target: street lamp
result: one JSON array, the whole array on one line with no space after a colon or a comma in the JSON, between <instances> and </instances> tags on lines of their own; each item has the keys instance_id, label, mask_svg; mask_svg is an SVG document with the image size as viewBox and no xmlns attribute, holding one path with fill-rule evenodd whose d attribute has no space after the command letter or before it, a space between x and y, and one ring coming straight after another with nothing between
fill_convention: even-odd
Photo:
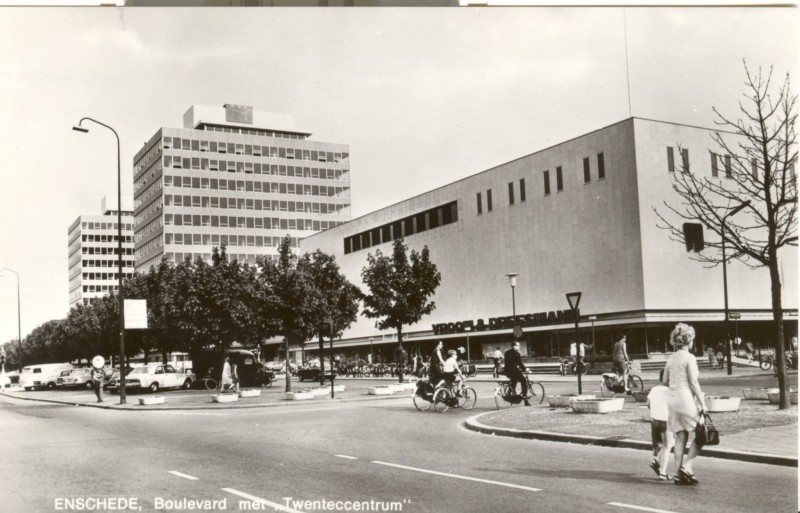
<instances>
[{"instance_id":1,"label":"street lamp","mask_svg":"<svg viewBox=\"0 0 800 513\"><path fill-rule=\"evenodd\" d=\"M126 404L125 370L124 333L124 302L122 285L123 279L122 226L121 177L120 152L120 142L118 134L112 127L89 117L85 117L80 120L78 125L71 128L76 131L83 133L89 133L88 129L81 126L84 121L90 121L108 129L114 134L117 144L118 198L117 211L118 263L118 274L119 328L119 352L120 374L120 404Z\"/></svg>"},{"instance_id":2,"label":"street lamp","mask_svg":"<svg viewBox=\"0 0 800 513\"><path fill-rule=\"evenodd\" d=\"M516 279L519 274L517 273L507 273L506 276L508 277L512 292L512 304L513 326L513 334L515 339L519 339L521 335L521 330L518 329L516 321L515 302L515 293Z\"/></svg>"},{"instance_id":3,"label":"street lamp","mask_svg":"<svg viewBox=\"0 0 800 513\"><path fill-rule=\"evenodd\" d=\"M575 333L576 355L576 372L578 380L578 395L582 394L581 369L581 346L579 338L579 305L582 294L582 292L574 292L565 294L570 306L575 322Z\"/></svg>"},{"instance_id":4,"label":"street lamp","mask_svg":"<svg viewBox=\"0 0 800 513\"><path fill-rule=\"evenodd\" d=\"M595 337L594 325L594 321L597 319L597 315L593 315L588 317L591 322L592 334L592 351L593 355L596 354Z\"/></svg>"},{"instance_id":5,"label":"street lamp","mask_svg":"<svg viewBox=\"0 0 800 513\"><path fill-rule=\"evenodd\" d=\"M463 329L466 333L467 341L466 340L467 348L467 363L469 364L470 360L471 362L470 355L470 351L469 336L471 329L468 325Z\"/></svg>"},{"instance_id":6,"label":"street lamp","mask_svg":"<svg viewBox=\"0 0 800 513\"><path fill-rule=\"evenodd\" d=\"M725 339L725 352L727 356L727 375L732 375L731 349L731 345L729 341L730 336L728 302L726 253L726 248L725 244L726 240L725 232L726 228L726 220L751 204L750 199L733 209L722 217L721 225L722 247L723 280L724 296L724 318L726 338Z\"/></svg>"},{"instance_id":7,"label":"street lamp","mask_svg":"<svg viewBox=\"0 0 800 513\"><path fill-rule=\"evenodd\" d=\"M16 276L17 286L17 296L18 318L18 340L21 344L21 314L20 291L20 283L19 274L15 271L9 268L2 268L0 271L0 275L2 275L3 271L8 271L12 273Z\"/></svg>"}]
</instances>

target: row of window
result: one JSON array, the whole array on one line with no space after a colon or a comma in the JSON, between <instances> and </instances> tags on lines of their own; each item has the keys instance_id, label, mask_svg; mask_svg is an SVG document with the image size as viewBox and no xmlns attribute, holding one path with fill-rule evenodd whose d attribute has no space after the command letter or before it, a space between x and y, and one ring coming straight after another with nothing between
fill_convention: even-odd
<instances>
[{"instance_id":1,"label":"row of window","mask_svg":"<svg viewBox=\"0 0 800 513\"><path fill-rule=\"evenodd\" d=\"M164 176L164 187L186 188L216 190L223 190L279 194L293 194L309 196L334 197L349 197L350 188L344 187L339 187L277 182L250 180L233 180L180 176Z\"/></svg>"},{"instance_id":2,"label":"row of window","mask_svg":"<svg viewBox=\"0 0 800 513\"><path fill-rule=\"evenodd\" d=\"M301 212L319 214L338 214L340 210L349 206L330 203L266 200L247 198L238 198L179 195L173 195L165 194L164 199L164 206L212 208L245 210Z\"/></svg>"},{"instance_id":3,"label":"row of window","mask_svg":"<svg viewBox=\"0 0 800 513\"><path fill-rule=\"evenodd\" d=\"M83 285L83 293L100 293L117 292L117 285Z\"/></svg>"},{"instance_id":4,"label":"row of window","mask_svg":"<svg viewBox=\"0 0 800 513\"><path fill-rule=\"evenodd\" d=\"M89 267L104 268L106 267L111 268L116 268L118 265L118 261L115 259L99 260L87 259L81 260L81 267L85 268ZM123 267L134 267L134 260L123 260Z\"/></svg>"},{"instance_id":5,"label":"row of window","mask_svg":"<svg viewBox=\"0 0 800 513\"><path fill-rule=\"evenodd\" d=\"M234 133L246 135L266 136L266 137L307 140L308 135L293 132L289 132L261 129L252 129L219 125L208 125L202 125L200 128L207 131L212 131L228 133Z\"/></svg>"},{"instance_id":6,"label":"row of window","mask_svg":"<svg viewBox=\"0 0 800 513\"><path fill-rule=\"evenodd\" d=\"M226 252L226 259L229 261L235 261L242 264L246 263L250 265L256 264L256 259L278 260L278 255L274 254L250 253L234 253ZM206 252L202 253L186 252L169 252L165 254L168 261L181 262L188 260L194 262L198 259L202 259L206 263L211 263L211 253Z\"/></svg>"},{"instance_id":7,"label":"row of window","mask_svg":"<svg viewBox=\"0 0 800 513\"><path fill-rule=\"evenodd\" d=\"M85 230L114 230L116 231L118 227L118 223L114 222L82 222L81 228ZM133 225L128 223L123 223L123 231L130 231L133 229ZM130 212L126 212L122 215L129 216L133 214Z\"/></svg>"},{"instance_id":8,"label":"row of window","mask_svg":"<svg viewBox=\"0 0 800 513\"><path fill-rule=\"evenodd\" d=\"M349 169L335 169L277 164L271 164L248 161L232 161L192 157L184 157L165 155L163 168L184 169L191 169L205 171L267 175L326 179L331 180L349 180Z\"/></svg>"},{"instance_id":9,"label":"row of window","mask_svg":"<svg viewBox=\"0 0 800 513\"><path fill-rule=\"evenodd\" d=\"M89 272L82 273L82 280L118 280L119 273L111 273ZM131 273L125 273L122 277L127 277L131 276Z\"/></svg>"},{"instance_id":10,"label":"row of window","mask_svg":"<svg viewBox=\"0 0 800 513\"><path fill-rule=\"evenodd\" d=\"M456 222L458 221L458 215L457 202L455 201L404 218L349 237L344 238L344 252L347 254L418 233Z\"/></svg>"},{"instance_id":11,"label":"row of window","mask_svg":"<svg viewBox=\"0 0 800 513\"><path fill-rule=\"evenodd\" d=\"M81 252L85 255L118 255L118 247L111 247L107 248L103 247L99 248L89 247L83 247ZM130 248L123 248L123 255L132 255L134 251Z\"/></svg>"},{"instance_id":12,"label":"row of window","mask_svg":"<svg viewBox=\"0 0 800 513\"><path fill-rule=\"evenodd\" d=\"M264 229L299 230L317 231L324 230L343 224L342 222L292 218L287 219L264 217L243 217L208 215L169 214L164 214L164 222L165 226L185 226L208 227Z\"/></svg>"},{"instance_id":13,"label":"row of window","mask_svg":"<svg viewBox=\"0 0 800 513\"><path fill-rule=\"evenodd\" d=\"M219 245L243 247L279 247L283 237L279 236L232 235L228 234L203 234L181 233L167 233L165 236L165 245L221 246ZM301 239L292 236L292 247L296 247L295 242Z\"/></svg>"},{"instance_id":14,"label":"row of window","mask_svg":"<svg viewBox=\"0 0 800 513\"><path fill-rule=\"evenodd\" d=\"M117 235L93 234L83 234L81 238L82 242L118 242L119 238ZM128 236L123 236L123 243L128 243L132 242L132 237Z\"/></svg>"},{"instance_id":15,"label":"row of window","mask_svg":"<svg viewBox=\"0 0 800 513\"><path fill-rule=\"evenodd\" d=\"M163 150L172 149L186 151L193 151L224 154L229 154L301 160L325 162L344 163L349 159L349 153L296 148L283 146L265 146L250 144L203 140L174 137L163 137Z\"/></svg>"}]
</instances>

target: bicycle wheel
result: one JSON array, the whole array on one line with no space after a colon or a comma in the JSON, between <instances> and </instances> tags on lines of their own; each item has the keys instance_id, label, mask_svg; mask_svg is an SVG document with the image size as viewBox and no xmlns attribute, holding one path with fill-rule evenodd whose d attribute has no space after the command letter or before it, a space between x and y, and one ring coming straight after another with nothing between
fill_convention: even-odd
<instances>
[{"instance_id":1,"label":"bicycle wheel","mask_svg":"<svg viewBox=\"0 0 800 513\"><path fill-rule=\"evenodd\" d=\"M215 390L217 387L217 381L212 378L206 378L208 379L204 379L204 386L206 390Z\"/></svg>"},{"instance_id":2,"label":"bicycle wheel","mask_svg":"<svg viewBox=\"0 0 800 513\"><path fill-rule=\"evenodd\" d=\"M501 385L496 388L494 399L497 409L500 410L510 408L512 404L508 401L506 399L509 393L509 389L507 385Z\"/></svg>"},{"instance_id":3,"label":"bicycle wheel","mask_svg":"<svg viewBox=\"0 0 800 513\"><path fill-rule=\"evenodd\" d=\"M586 375L588 372L588 365L585 364L585 362L581 361L580 367L580 371L582 375Z\"/></svg>"},{"instance_id":4,"label":"bicycle wheel","mask_svg":"<svg viewBox=\"0 0 800 513\"><path fill-rule=\"evenodd\" d=\"M433 398L433 402L434 408L437 412L442 413L448 410L449 406L448 405L450 394L448 390L444 388L440 388L435 391Z\"/></svg>"},{"instance_id":5,"label":"bicycle wheel","mask_svg":"<svg viewBox=\"0 0 800 513\"><path fill-rule=\"evenodd\" d=\"M543 384L539 382L532 381L528 383L529 395L529 402L536 404L540 404L543 402L545 395L545 390Z\"/></svg>"},{"instance_id":6,"label":"bicycle wheel","mask_svg":"<svg viewBox=\"0 0 800 513\"><path fill-rule=\"evenodd\" d=\"M468 387L461 390L461 395L459 398L459 407L467 411L471 410L474 406L477 400L477 393L472 387Z\"/></svg>"},{"instance_id":7,"label":"bicycle wheel","mask_svg":"<svg viewBox=\"0 0 800 513\"><path fill-rule=\"evenodd\" d=\"M605 398L613 398L616 396L616 392L613 391L608 385L605 379L601 381L601 395Z\"/></svg>"},{"instance_id":8,"label":"bicycle wheel","mask_svg":"<svg viewBox=\"0 0 800 513\"><path fill-rule=\"evenodd\" d=\"M417 409L421 411L425 411L429 409L433 403L432 404L433 394L433 389L432 385L426 383L424 393L421 395L415 393L412 398L414 404Z\"/></svg>"},{"instance_id":9,"label":"bicycle wheel","mask_svg":"<svg viewBox=\"0 0 800 513\"><path fill-rule=\"evenodd\" d=\"M760 368L765 371L766 371L770 370L772 366L772 362L770 359L766 358L762 358L760 362Z\"/></svg>"},{"instance_id":10,"label":"bicycle wheel","mask_svg":"<svg viewBox=\"0 0 800 513\"><path fill-rule=\"evenodd\" d=\"M641 378L637 375L629 375L628 380L628 384L631 394L635 392L640 392L644 391L643 382Z\"/></svg>"}]
</instances>

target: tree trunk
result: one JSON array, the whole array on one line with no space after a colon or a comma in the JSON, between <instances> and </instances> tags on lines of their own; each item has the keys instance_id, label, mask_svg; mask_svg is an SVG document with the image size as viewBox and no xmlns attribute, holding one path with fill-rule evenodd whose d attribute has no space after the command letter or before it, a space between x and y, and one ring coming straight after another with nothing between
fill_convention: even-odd
<instances>
[{"instance_id":1,"label":"tree trunk","mask_svg":"<svg viewBox=\"0 0 800 513\"><path fill-rule=\"evenodd\" d=\"M404 367L403 346L402 335L402 324L400 324L397 329L398 337L399 359L400 357L399 366L399 382L402 383L404 382L404 377L403 373Z\"/></svg>"},{"instance_id":2,"label":"tree trunk","mask_svg":"<svg viewBox=\"0 0 800 513\"><path fill-rule=\"evenodd\" d=\"M285 355L285 392L291 392L291 377L289 355L289 339L288 334L285 339L284 351Z\"/></svg>"},{"instance_id":3,"label":"tree trunk","mask_svg":"<svg viewBox=\"0 0 800 513\"><path fill-rule=\"evenodd\" d=\"M774 324L774 331L776 339L775 344L775 363L777 371L780 394L779 405L780 410L790 409L790 397L788 393L788 382L785 361L785 348L783 322L782 300L781 295L782 286L779 273L777 255L774 255L774 258L770 258L769 268L772 287L772 305Z\"/></svg>"}]
</instances>

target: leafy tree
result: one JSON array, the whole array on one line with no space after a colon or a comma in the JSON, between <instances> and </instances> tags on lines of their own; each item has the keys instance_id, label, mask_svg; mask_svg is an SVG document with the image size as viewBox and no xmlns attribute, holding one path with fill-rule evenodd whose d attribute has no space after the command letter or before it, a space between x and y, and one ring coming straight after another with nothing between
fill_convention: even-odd
<instances>
[{"instance_id":1,"label":"leafy tree","mask_svg":"<svg viewBox=\"0 0 800 513\"><path fill-rule=\"evenodd\" d=\"M412 325L418 322L423 316L431 313L435 308L435 303L429 300L442 280L435 264L430 261L428 247L424 247L421 253L412 250L409 263L406 245L399 239L394 241L392 257L383 255L378 249L374 256L370 253L367 257L367 266L362 269L362 279L371 292L364 297L364 315L369 318L379 318L375 325L379 330L396 329L398 338L398 347L400 355L399 380L403 382L404 355L402 340L402 330L404 325Z\"/></svg>"},{"instance_id":2,"label":"leafy tree","mask_svg":"<svg viewBox=\"0 0 800 513\"><path fill-rule=\"evenodd\" d=\"M765 78L760 70L752 75L745 62L745 102L740 104L740 116L735 119L727 117L714 108L715 123L734 135L718 131L711 137L723 154L730 157L730 166L725 162L725 169L732 181L694 174L688 169L676 174L673 186L681 201L680 206L664 205L681 220L675 223L656 211L663 224L659 226L669 231L672 239L685 243L685 237L680 222L685 221L700 222L719 237L719 241L705 241L712 251L693 254L693 258L714 265L721 263L723 228L726 246L732 251L725 260L737 259L752 267L767 267L770 276L774 334L777 344L776 353L780 391L780 409L790 408L784 352L785 348L779 257L779 249L797 245L797 186L794 168L797 161L797 142L795 129L797 120L797 96L791 93L788 73L775 95L771 94L772 69ZM726 217L729 213L742 209L736 217Z\"/></svg>"},{"instance_id":3,"label":"leafy tree","mask_svg":"<svg viewBox=\"0 0 800 513\"><path fill-rule=\"evenodd\" d=\"M319 340L320 360L320 384L324 384L324 353L323 336L335 337L351 326L357 317L361 291L342 274L333 256L318 250L313 253L304 255L299 259L296 270L307 279L309 287L306 299L307 307L305 311L308 316L305 323ZM333 364L331 360L331 373L333 370Z\"/></svg>"}]
</instances>

